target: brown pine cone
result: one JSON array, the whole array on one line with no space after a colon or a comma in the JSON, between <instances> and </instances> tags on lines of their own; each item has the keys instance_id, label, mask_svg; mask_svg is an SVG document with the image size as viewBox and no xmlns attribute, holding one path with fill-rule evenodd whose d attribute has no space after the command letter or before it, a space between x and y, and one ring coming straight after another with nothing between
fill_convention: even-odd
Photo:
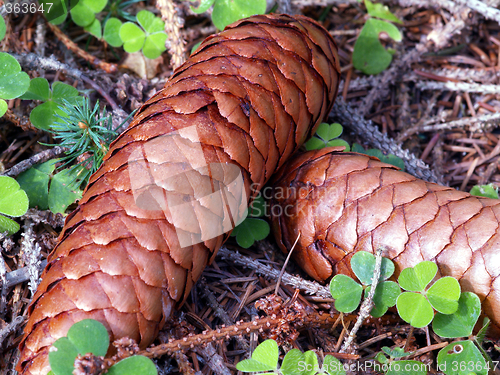
<instances>
[{"instance_id":1,"label":"brown pine cone","mask_svg":"<svg viewBox=\"0 0 500 375\"><path fill-rule=\"evenodd\" d=\"M30 315L20 347L21 355L17 369L23 374L46 374L49 370L47 354L52 343L66 334L71 324L86 318L96 319L106 325L112 341L122 337L132 337L142 349L151 344L165 320L169 318L174 308L183 302L204 268L214 257L229 230L240 220L250 198L311 134L331 108L337 92L340 69L335 43L326 30L305 16L261 15L238 21L222 32L205 40L188 61L176 70L166 86L143 106L128 129L112 144L102 166L91 179L78 208L67 218L58 244L51 255L41 283L30 307Z\"/></svg>"},{"instance_id":2,"label":"brown pine cone","mask_svg":"<svg viewBox=\"0 0 500 375\"><path fill-rule=\"evenodd\" d=\"M412 267L423 260L434 261L438 266L440 276L452 276L459 280L462 290L476 293L480 298L484 312L496 326L500 327L500 200L472 196L467 193L418 179L372 157L354 153L344 153L334 147L302 154L287 162L274 178L274 196L272 212L285 211L284 215L273 217L273 230L281 248L286 252L290 249L300 233L300 238L291 255L312 278L324 282L339 272L355 277L350 268L350 259L355 252L361 250L371 252L381 247L386 249L382 255L393 260L396 265L396 276L403 268Z\"/></svg>"}]
</instances>

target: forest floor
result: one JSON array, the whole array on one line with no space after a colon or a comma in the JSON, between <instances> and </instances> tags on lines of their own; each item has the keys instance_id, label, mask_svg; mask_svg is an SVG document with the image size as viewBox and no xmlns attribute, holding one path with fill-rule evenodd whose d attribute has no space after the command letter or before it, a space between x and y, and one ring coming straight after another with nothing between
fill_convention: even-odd
<instances>
[{"instance_id":1,"label":"forest floor","mask_svg":"<svg viewBox=\"0 0 500 375\"><path fill-rule=\"evenodd\" d=\"M398 155L406 162L408 172L468 192L476 184L500 184L500 130L500 0L393 0L383 2L404 22L399 26L403 41L395 43L385 38L382 42L395 50L391 66L378 75L368 76L353 68L352 55L354 44L366 19L366 10L360 2L345 0L296 0L281 5L321 21L333 36L338 46L342 72L339 98L327 122L340 122L344 127L343 140ZM171 74L171 53L166 52L154 62L146 61L139 55L128 56L121 48L111 48L73 24L66 25L63 33L77 44L71 46L40 18L29 15L15 17L4 13L7 21L7 36L0 43L1 51L17 54L22 67L31 77L44 77L50 81L61 81L89 91L91 102L98 100L118 117L131 113L162 87ZM276 289L277 279L269 269L281 270L285 259L271 237L246 250L239 248L232 238L226 245L231 251L238 250L241 259L220 255L205 271L202 279L176 317L171 330L178 332L196 332L241 320L247 321L260 314L254 305L257 300L270 297ZM21 338L31 294L26 278L13 280L13 272L26 266L22 251L28 235L41 246L41 260L45 259L54 246L62 225L62 217L46 211L30 210L28 214L17 219L23 229L15 235L0 239L0 249L7 273L0 273L0 375L14 374L13 366L18 356L17 345ZM444 347L443 339L425 330L413 329L390 311L384 320L368 320L357 335L355 355L339 358L368 360L384 346L405 346L408 351L418 351L417 359L431 366L430 373L437 374L436 365L437 348ZM36 129L30 124L29 114L33 106L30 101L11 99L7 115L0 119L0 173L47 149L42 143L55 143L50 134ZM240 339L220 340L207 346L188 350L185 355L165 356L157 361L161 373L200 371L205 374L237 373L235 363L248 356L249 348L255 348L258 337L252 333ZM207 13L197 15L190 11L188 2L175 2L182 25L178 39L170 41L173 46L185 41L184 50L175 52L173 60L187 56L195 44L216 31ZM304 350L319 349L326 353L337 353L350 321L348 316L345 322L330 329L311 327L301 331L297 339L286 345ZM301 293L296 298L313 311L331 311L333 300L327 296ZM87 62L79 51L86 51L104 61L118 66L117 72L109 73ZM483 346L495 361L500 357L500 339L487 339ZM287 301L294 295L294 288L281 281L277 294ZM139 2L132 5L131 12L145 8L160 14L153 2ZM291 262L285 272L310 279ZM43 58L34 62L26 58L31 52ZM75 71L88 75L87 81L79 80ZM63 69L55 69L54 60L63 63Z\"/></svg>"}]
</instances>

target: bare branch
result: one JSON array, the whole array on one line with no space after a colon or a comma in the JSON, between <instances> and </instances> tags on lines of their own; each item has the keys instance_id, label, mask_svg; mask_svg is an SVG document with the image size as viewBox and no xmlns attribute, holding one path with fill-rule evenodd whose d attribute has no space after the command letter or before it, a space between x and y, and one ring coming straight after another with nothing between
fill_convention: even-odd
<instances>
[{"instance_id":1,"label":"bare branch","mask_svg":"<svg viewBox=\"0 0 500 375\"><path fill-rule=\"evenodd\" d=\"M354 130L357 134L365 139L371 146L395 155L403 160L407 171L417 177L429 181L434 182L443 183L442 179L435 174L425 163L407 150L403 150L400 145L386 135L381 133L375 125L369 120L364 119L358 112L351 107L340 97L336 99L331 115L338 118L340 123Z\"/></svg>"},{"instance_id":2,"label":"bare branch","mask_svg":"<svg viewBox=\"0 0 500 375\"><path fill-rule=\"evenodd\" d=\"M235 264L243 266L254 270L259 273L272 279L277 280L280 275L280 271L243 255L235 251L228 250L224 245L219 250L218 255L224 259L228 260ZM297 289L303 290L309 294L313 294L327 298L331 298L331 294L328 288L318 283L305 280L299 277L291 275L285 271L282 276L282 281L287 284L292 286Z\"/></svg>"},{"instance_id":3,"label":"bare branch","mask_svg":"<svg viewBox=\"0 0 500 375\"><path fill-rule=\"evenodd\" d=\"M455 91L466 92L472 92L488 94L493 94L497 95L500 94L500 85L488 84L469 83L463 82L447 82L425 81L420 81L416 83L416 87L423 90Z\"/></svg>"}]
</instances>

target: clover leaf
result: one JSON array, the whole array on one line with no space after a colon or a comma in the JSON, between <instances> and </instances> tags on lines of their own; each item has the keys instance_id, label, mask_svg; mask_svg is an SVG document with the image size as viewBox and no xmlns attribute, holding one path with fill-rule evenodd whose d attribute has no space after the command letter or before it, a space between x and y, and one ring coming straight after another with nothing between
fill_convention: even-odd
<instances>
[{"instance_id":1,"label":"clover leaf","mask_svg":"<svg viewBox=\"0 0 500 375\"><path fill-rule=\"evenodd\" d=\"M368 14L374 17L380 18L389 21L401 24L404 23L392 13L386 5L380 4L376 4L372 3L370 0L364 0L364 3L366 7Z\"/></svg>"},{"instance_id":2,"label":"clover leaf","mask_svg":"<svg viewBox=\"0 0 500 375\"><path fill-rule=\"evenodd\" d=\"M471 189L470 194L476 196L480 196L489 198L498 199L499 198L498 191L498 187L492 184L487 184L489 185L477 185L475 186Z\"/></svg>"},{"instance_id":3,"label":"clover leaf","mask_svg":"<svg viewBox=\"0 0 500 375\"><path fill-rule=\"evenodd\" d=\"M238 245L244 248L248 248L253 245L255 241L262 240L268 236L270 232L269 224L264 220L258 218L264 216L266 209L266 204L262 196L260 195L254 199L250 205L249 215L238 225L233 230L231 236L236 238Z\"/></svg>"},{"instance_id":4,"label":"clover leaf","mask_svg":"<svg viewBox=\"0 0 500 375\"><path fill-rule=\"evenodd\" d=\"M235 227L231 235L236 238L238 245L244 248L248 248L253 245L255 241L262 240L268 236L270 232L269 224L265 220L257 218L247 217L242 223Z\"/></svg>"},{"instance_id":5,"label":"clover leaf","mask_svg":"<svg viewBox=\"0 0 500 375\"><path fill-rule=\"evenodd\" d=\"M51 368L49 375L72 375L74 370L74 363L77 356L90 353L96 356L105 356L108 350L109 344L109 335L104 325L96 320L90 319L86 319L73 324L69 329L66 337L59 338L53 345L49 353L49 361ZM156 365L148 358L143 356L131 356L117 363L108 369L107 374L116 375L133 375L137 374L146 375L157 375Z\"/></svg>"},{"instance_id":6,"label":"clover leaf","mask_svg":"<svg viewBox=\"0 0 500 375\"><path fill-rule=\"evenodd\" d=\"M315 136L309 139L305 144L306 150L310 150L319 149L326 147L344 146L346 152L350 150L350 146L347 142L343 140L337 138L343 133L343 128L341 124L337 123L328 124L326 123L321 123L316 131Z\"/></svg>"},{"instance_id":7,"label":"clover leaf","mask_svg":"<svg viewBox=\"0 0 500 375\"><path fill-rule=\"evenodd\" d=\"M8 105L6 101L2 99L0 99L0 117L4 115L7 111L8 109Z\"/></svg>"},{"instance_id":8,"label":"clover leaf","mask_svg":"<svg viewBox=\"0 0 500 375\"><path fill-rule=\"evenodd\" d=\"M84 27L88 26L92 24L96 18L95 15L101 12L105 7L108 1L106 0L78 0L77 4L70 10L70 12L73 22L79 26Z\"/></svg>"},{"instance_id":9,"label":"clover leaf","mask_svg":"<svg viewBox=\"0 0 500 375\"><path fill-rule=\"evenodd\" d=\"M386 374L397 375L427 375L426 366L422 362L410 360L401 360L393 361L396 359L408 356L414 353L410 352L405 352L403 348L396 347L392 349L386 346L382 347L383 354L381 351L374 357L377 361L386 366L387 370ZM383 353L387 354L391 359L389 360Z\"/></svg>"},{"instance_id":10,"label":"clover leaf","mask_svg":"<svg viewBox=\"0 0 500 375\"><path fill-rule=\"evenodd\" d=\"M86 319L76 323L68 330L67 337L63 337L57 340L53 345L56 350L49 350L49 361L52 371L57 375L71 375L74 369L74 362L78 354L84 355L88 353L91 353L97 356L105 356L109 345L109 336L107 331L103 324L97 321L90 319Z\"/></svg>"},{"instance_id":11,"label":"clover leaf","mask_svg":"<svg viewBox=\"0 0 500 375\"><path fill-rule=\"evenodd\" d=\"M57 81L53 83L50 90L48 81L44 78L35 78L32 79L26 92L21 98L25 100L36 100L43 101L43 103L34 108L30 114L30 121L36 128L44 130L49 130L51 125L55 123L57 119L57 116L65 116L64 111L59 106L64 105L64 100L74 103L78 101L78 97L79 93L77 89L70 85Z\"/></svg>"},{"instance_id":12,"label":"clover leaf","mask_svg":"<svg viewBox=\"0 0 500 375\"><path fill-rule=\"evenodd\" d=\"M20 187L20 186L16 180L7 176L0 176L0 213L13 217L18 217L26 213L28 206L28 196ZM19 224L12 220L0 214L0 233L7 232L10 234L17 232L20 228Z\"/></svg>"},{"instance_id":13,"label":"clover leaf","mask_svg":"<svg viewBox=\"0 0 500 375\"><path fill-rule=\"evenodd\" d=\"M396 359L408 356L412 354L414 353L412 352L405 352L404 348L396 347L392 349L386 346L385 346L381 348L383 352L393 359Z\"/></svg>"},{"instance_id":14,"label":"clover leaf","mask_svg":"<svg viewBox=\"0 0 500 375\"><path fill-rule=\"evenodd\" d=\"M381 317L387 312L388 308L395 305L398 297L401 293L401 290L398 284L392 281L381 281L377 286L375 293L373 297L374 306L370 312L373 317ZM368 286L365 290L365 297L370 292L371 286Z\"/></svg>"},{"instance_id":15,"label":"clover leaf","mask_svg":"<svg viewBox=\"0 0 500 375\"><path fill-rule=\"evenodd\" d=\"M265 14L267 4L265 0L256 0L252 1L240 0L202 0L197 8L191 7L191 9L194 13L199 14L205 12L213 5L212 20L213 24L220 30L222 30L228 25L241 19L257 14Z\"/></svg>"},{"instance_id":16,"label":"clover leaf","mask_svg":"<svg viewBox=\"0 0 500 375\"><path fill-rule=\"evenodd\" d=\"M458 301L460 297L460 285L456 279L448 276L439 279L428 289L426 294L429 301L435 310L443 314L451 314L458 310Z\"/></svg>"},{"instance_id":17,"label":"clover leaf","mask_svg":"<svg viewBox=\"0 0 500 375\"><path fill-rule=\"evenodd\" d=\"M414 267L409 267L402 270L398 280L399 283L402 288L408 291L422 292L432 280L435 276L437 272L437 266L435 263L428 261L424 261L419 263Z\"/></svg>"},{"instance_id":18,"label":"clover leaf","mask_svg":"<svg viewBox=\"0 0 500 375\"><path fill-rule=\"evenodd\" d=\"M416 328L420 328L429 324L434 319L434 309L440 313L445 314L451 314L456 311L459 305L458 301L460 297L460 286L457 280L451 277L444 277L437 280L431 287L426 289L437 273L437 265L429 261L424 261L413 267L403 269L398 279L399 285L404 289L408 291L401 294L397 299L396 305L398 312L402 319L409 323Z\"/></svg>"},{"instance_id":19,"label":"clover leaf","mask_svg":"<svg viewBox=\"0 0 500 375\"><path fill-rule=\"evenodd\" d=\"M368 18L355 43L352 58L353 64L356 69L360 70L366 74L378 74L388 67L392 60L392 53L387 50L381 43L379 39L380 34L384 33L397 42L401 41L402 37L400 32L395 26L388 22L372 18Z\"/></svg>"},{"instance_id":20,"label":"clover leaf","mask_svg":"<svg viewBox=\"0 0 500 375\"><path fill-rule=\"evenodd\" d=\"M333 277L330 283L330 290L332 297L336 300L334 304L336 309L341 312L348 313L352 312L358 307L361 300L362 293L363 287L351 278L345 275L340 274Z\"/></svg>"},{"instance_id":21,"label":"clover leaf","mask_svg":"<svg viewBox=\"0 0 500 375\"><path fill-rule=\"evenodd\" d=\"M196 14L200 14L205 12L214 4L215 0L201 0L199 5L196 9L192 6L190 6L191 10ZM192 1L197 1L195 0L189 0Z\"/></svg>"},{"instance_id":22,"label":"clover leaf","mask_svg":"<svg viewBox=\"0 0 500 375\"><path fill-rule=\"evenodd\" d=\"M4 16L0 17L0 41L3 40L6 34L6 26L5 21L3 17Z\"/></svg>"},{"instance_id":23,"label":"clover leaf","mask_svg":"<svg viewBox=\"0 0 500 375\"><path fill-rule=\"evenodd\" d=\"M55 161L52 160L36 166L20 174L17 179L20 185L25 190L30 202L30 207L37 207L42 210L50 209L54 213L64 213L69 205L81 198L82 191L73 183L76 179L79 169L71 170L66 169L54 175L55 165Z\"/></svg>"},{"instance_id":24,"label":"clover leaf","mask_svg":"<svg viewBox=\"0 0 500 375\"><path fill-rule=\"evenodd\" d=\"M164 31L164 23L160 18L155 16L151 11L143 10L137 14L137 20L140 26L131 22L127 22L121 25L119 32L120 37L123 42L123 47L125 51L130 53L137 52L142 49L144 56L150 59L154 59L160 56L166 49L165 44L168 35Z\"/></svg>"},{"instance_id":25,"label":"clover leaf","mask_svg":"<svg viewBox=\"0 0 500 375\"><path fill-rule=\"evenodd\" d=\"M339 311L347 313L355 310L360 303L363 290L366 298L370 292L372 280L375 270L375 256L369 252L359 251L353 255L350 261L352 269L356 276L364 286L360 285L349 277L344 275L337 275L333 277L330 283L330 291L335 301L335 308ZM390 277L393 273L395 268L393 263L390 259L382 258L379 282L373 297L374 306L370 313L375 317L380 317L389 309L387 308L394 306L401 291L397 283L390 281L383 281Z\"/></svg>"},{"instance_id":26,"label":"clover leaf","mask_svg":"<svg viewBox=\"0 0 500 375\"><path fill-rule=\"evenodd\" d=\"M376 261L375 256L371 253L364 251L357 251L352 257L350 261L352 270L358 278L363 285L371 285L373 276L375 271L375 265ZM390 259L386 258L382 258L381 262L380 281L388 279L394 272L395 268L394 263Z\"/></svg>"},{"instance_id":27,"label":"clover leaf","mask_svg":"<svg viewBox=\"0 0 500 375\"><path fill-rule=\"evenodd\" d=\"M373 149L365 150L360 144L354 143L352 147L351 151L371 156L377 157L381 161L385 163L393 165L399 168L403 171L405 170L405 166L404 161L400 158L392 154L384 155L381 151L377 149Z\"/></svg>"},{"instance_id":28,"label":"clover leaf","mask_svg":"<svg viewBox=\"0 0 500 375\"><path fill-rule=\"evenodd\" d=\"M398 296L396 303L397 309L400 317L411 325L416 328L421 328L427 326L432 320L434 316L434 312L430 304L422 294L410 292L404 292Z\"/></svg>"},{"instance_id":29,"label":"clover leaf","mask_svg":"<svg viewBox=\"0 0 500 375\"><path fill-rule=\"evenodd\" d=\"M243 0L216 0L213 8L212 17L212 21L217 28L217 29L222 30L228 25L241 19L257 14L265 14L267 5L266 0L255 0L251 1Z\"/></svg>"},{"instance_id":30,"label":"clover leaf","mask_svg":"<svg viewBox=\"0 0 500 375\"><path fill-rule=\"evenodd\" d=\"M484 375L488 374L489 367L480 351L471 340L453 342L439 351L437 359L438 361L438 367L447 375L467 375L469 374Z\"/></svg>"},{"instance_id":31,"label":"clover leaf","mask_svg":"<svg viewBox=\"0 0 500 375\"><path fill-rule=\"evenodd\" d=\"M114 47L120 47L124 44L119 34L122 23L118 18L112 17L107 20L105 25L104 30L103 36L105 41L110 45Z\"/></svg>"},{"instance_id":32,"label":"clover leaf","mask_svg":"<svg viewBox=\"0 0 500 375\"><path fill-rule=\"evenodd\" d=\"M145 375L157 375L158 373L155 365L152 360L144 356L138 355L134 355L136 356L129 357L122 360L111 367L109 369L106 373L108 375L138 375L136 374Z\"/></svg>"},{"instance_id":33,"label":"clover leaf","mask_svg":"<svg viewBox=\"0 0 500 375\"><path fill-rule=\"evenodd\" d=\"M293 349L286 353L280 368L280 372L284 375L301 375L298 369L300 362L306 360L305 353L303 353L297 349ZM307 359L308 361L310 357L308 355Z\"/></svg>"},{"instance_id":34,"label":"clover leaf","mask_svg":"<svg viewBox=\"0 0 500 375\"><path fill-rule=\"evenodd\" d=\"M435 332L442 337L449 338L467 337L472 334L473 329L481 313L481 304L479 298L476 294L469 292L463 292L460 296L457 309L454 313L446 315L438 312L435 317L432 326Z\"/></svg>"},{"instance_id":35,"label":"clover leaf","mask_svg":"<svg viewBox=\"0 0 500 375\"><path fill-rule=\"evenodd\" d=\"M320 373L325 373L331 375L346 375L346 372L342 363L336 358L330 355L326 355L323 362Z\"/></svg>"},{"instance_id":36,"label":"clover leaf","mask_svg":"<svg viewBox=\"0 0 500 375\"><path fill-rule=\"evenodd\" d=\"M236 368L240 371L245 372L249 372L272 371L277 370L278 365L279 352L277 342L271 339L267 339L256 347L252 354L250 359L243 360L236 364Z\"/></svg>"},{"instance_id":37,"label":"clover leaf","mask_svg":"<svg viewBox=\"0 0 500 375\"><path fill-rule=\"evenodd\" d=\"M58 25L62 23L66 20L69 10L76 5L77 5L78 1L62 0L39 0L38 2L45 17L49 22L55 25Z\"/></svg>"},{"instance_id":38,"label":"clover leaf","mask_svg":"<svg viewBox=\"0 0 500 375\"><path fill-rule=\"evenodd\" d=\"M30 79L27 73L21 71L21 67L17 60L7 53L0 52L0 65L3 69L0 69L0 117L4 115L8 108L8 106L5 100L15 99L25 93L30 84Z\"/></svg>"},{"instance_id":39,"label":"clover leaf","mask_svg":"<svg viewBox=\"0 0 500 375\"><path fill-rule=\"evenodd\" d=\"M95 18L92 23L84 27L84 30L88 32L95 37L99 39L103 38L102 37L102 28L101 23L99 19Z\"/></svg>"}]
</instances>

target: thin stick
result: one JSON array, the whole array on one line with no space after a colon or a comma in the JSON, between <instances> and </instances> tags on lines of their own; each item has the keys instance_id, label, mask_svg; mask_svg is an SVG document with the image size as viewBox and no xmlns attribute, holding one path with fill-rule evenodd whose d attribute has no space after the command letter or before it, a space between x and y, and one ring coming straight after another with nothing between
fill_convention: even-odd
<instances>
[{"instance_id":1,"label":"thin stick","mask_svg":"<svg viewBox=\"0 0 500 375\"><path fill-rule=\"evenodd\" d=\"M84 59L96 67L103 70L107 73L114 73L118 71L117 65L115 64L109 63L102 61L94 56L83 50L75 43L71 40L56 26L48 22L47 24L51 30L62 43L69 49L78 56Z\"/></svg>"},{"instance_id":2,"label":"thin stick","mask_svg":"<svg viewBox=\"0 0 500 375\"><path fill-rule=\"evenodd\" d=\"M66 148L59 146L54 147L36 154L29 158L15 165L0 175L3 175L11 177L15 177L37 164L43 163L62 154L66 149Z\"/></svg>"},{"instance_id":3,"label":"thin stick","mask_svg":"<svg viewBox=\"0 0 500 375\"><path fill-rule=\"evenodd\" d=\"M90 79L79 70L71 67L56 60L54 56L47 58L31 53L21 55L12 53L11 54L19 63L24 69L35 70L41 69L46 70L54 70L58 71L63 70L69 75L75 78L80 79L91 86L97 92L108 102L114 111L122 111L118 105L105 90L101 88L94 80Z\"/></svg>"},{"instance_id":4,"label":"thin stick","mask_svg":"<svg viewBox=\"0 0 500 375\"><path fill-rule=\"evenodd\" d=\"M157 358L165 354L172 355L175 351L192 349L196 347L207 343L230 338L244 334L249 334L252 332L261 333L276 326L280 318L272 317L263 317L247 322L238 322L234 325L230 326L224 326L215 330L208 330L196 335L190 334L181 339L175 340L171 339L168 343L161 344L154 347L150 347L135 354L146 356L149 358ZM319 326L328 327L337 319L338 315L331 316L330 314L308 314L300 322L301 326ZM108 368L114 364L116 360L115 358L105 358L105 367Z\"/></svg>"},{"instance_id":5,"label":"thin stick","mask_svg":"<svg viewBox=\"0 0 500 375\"><path fill-rule=\"evenodd\" d=\"M291 249L288 254L286 259L283 265L279 276L276 285L275 292L274 294L278 295L278 292L281 280L284 273L287 265L289 261L293 251L299 240L301 235L301 234L300 230L299 233Z\"/></svg>"},{"instance_id":6,"label":"thin stick","mask_svg":"<svg viewBox=\"0 0 500 375\"><path fill-rule=\"evenodd\" d=\"M375 267L370 290L367 297L364 300L360 308L357 321L346 339L339 353L348 353L350 350L355 337L364 320L369 316L370 312L374 305L373 299L375 292L376 288L378 284L381 271L381 266L383 246L377 249L375 256Z\"/></svg>"},{"instance_id":7,"label":"thin stick","mask_svg":"<svg viewBox=\"0 0 500 375\"><path fill-rule=\"evenodd\" d=\"M339 122L350 128L363 138L373 147L378 148L386 152L391 153L403 160L407 171L417 177L431 182L435 182L443 184L442 178L437 176L425 163L407 150L403 150L397 142L380 132L378 128L374 126L371 120L367 120L348 104L340 97L338 97L330 115L340 120ZM500 117L500 113L496 115Z\"/></svg>"},{"instance_id":8,"label":"thin stick","mask_svg":"<svg viewBox=\"0 0 500 375\"><path fill-rule=\"evenodd\" d=\"M272 267L263 264L256 260L242 255L235 251L230 251L223 245L219 250L218 255L227 260L235 264L243 266L247 268L252 269L259 273L272 279L277 280L280 276L280 272ZM299 277L290 275L285 271L281 277L281 278L286 284L298 289L302 290L310 294L314 294L326 298L331 298L331 294L328 288L318 283L305 280Z\"/></svg>"}]
</instances>

